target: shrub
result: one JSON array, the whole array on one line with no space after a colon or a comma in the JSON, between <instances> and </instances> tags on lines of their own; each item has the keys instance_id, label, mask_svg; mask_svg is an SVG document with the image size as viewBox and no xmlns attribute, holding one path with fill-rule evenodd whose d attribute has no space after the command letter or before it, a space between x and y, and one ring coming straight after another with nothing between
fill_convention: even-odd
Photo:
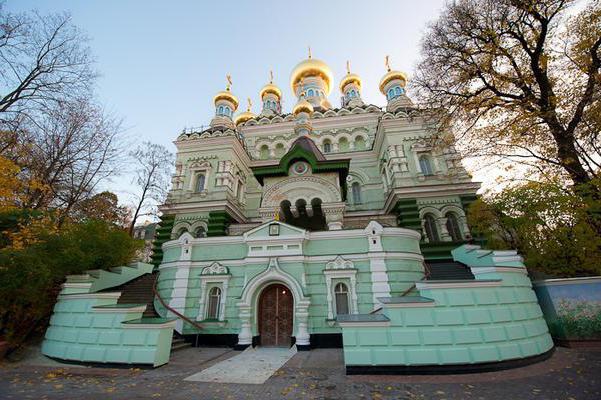
<instances>
[{"instance_id":1,"label":"shrub","mask_svg":"<svg viewBox=\"0 0 601 400\"><path fill-rule=\"evenodd\" d=\"M82 273L90 269L105 269L130 262L137 250L141 247L141 243L133 239L124 231L105 221L90 220L80 223L66 223L59 231L55 227L52 219L47 216L26 219L16 226L5 213L5 223L4 246L0 251L0 338L7 340L12 348L17 347L33 335L44 332L65 275ZM24 246L15 246L20 241L25 242Z\"/></svg>"}]
</instances>

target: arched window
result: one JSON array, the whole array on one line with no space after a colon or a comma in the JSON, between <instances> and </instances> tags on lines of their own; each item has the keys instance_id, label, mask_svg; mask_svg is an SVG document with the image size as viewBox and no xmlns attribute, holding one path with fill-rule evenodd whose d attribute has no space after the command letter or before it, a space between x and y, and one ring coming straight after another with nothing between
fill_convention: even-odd
<instances>
[{"instance_id":1,"label":"arched window","mask_svg":"<svg viewBox=\"0 0 601 400\"><path fill-rule=\"evenodd\" d=\"M358 182L354 182L351 187L352 196L353 200L353 204L361 204L361 188L359 183Z\"/></svg>"},{"instance_id":2,"label":"arched window","mask_svg":"<svg viewBox=\"0 0 601 400\"><path fill-rule=\"evenodd\" d=\"M419 161L420 169L423 174L427 176L429 175L433 175L432 166L430 160L431 159L427 156L424 155L419 157Z\"/></svg>"},{"instance_id":3,"label":"arched window","mask_svg":"<svg viewBox=\"0 0 601 400\"><path fill-rule=\"evenodd\" d=\"M310 97L314 96L314 92L313 89L309 89L307 92L307 95Z\"/></svg>"},{"instance_id":4,"label":"arched window","mask_svg":"<svg viewBox=\"0 0 601 400\"><path fill-rule=\"evenodd\" d=\"M424 225L426 233L427 238L430 243L435 242L439 242L440 240L436 223L435 218L430 214L426 214L424 218Z\"/></svg>"},{"instance_id":5,"label":"arched window","mask_svg":"<svg viewBox=\"0 0 601 400\"><path fill-rule=\"evenodd\" d=\"M349 314L349 294L347 285L343 283L337 283L334 290L335 298L336 314L339 315Z\"/></svg>"},{"instance_id":6,"label":"arched window","mask_svg":"<svg viewBox=\"0 0 601 400\"><path fill-rule=\"evenodd\" d=\"M269 158L269 149L267 145L263 145L260 149L260 159L265 160Z\"/></svg>"},{"instance_id":7,"label":"arched window","mask_svg":"<svg viewBox=\"0 0 601 400\"><path fill-rule=\"evenodd\" d=\"M221 115L223 115L224 111L224 107L223 106L219 106L218 110L218 114Z\"/></svg>"},{"instance_id":8,"label":"arched window","mask_svg":"<svg viewBox=\"0 0 601 400\"><path fill-rule=\"evenodd\" d=\"M366 144L364 138L360 136L358 136L355 140L355 144L354 146L355 150L363 150L366 148Z\"/></svg>"},{"instance_id":9,"label":"arched window","mask_svg":"<svg viewBox=\"0 0 601 400\"><path fill-rule=\"evenodd\" d=\"M401 88L397 86L396 88L395 86L395 96L397 96L401 94L402 92L401 93Z\"/></svg>"},{"instance_id":10,"label":"arched window","mask_svg":"<svg viewBox=\"0 0 601 400\"><path fill-rule=\"evenodd\" d=\"M285 153L285 149L283 144L281 143L280 143L276 145L275 149L275 153L276 157L282 157Z\"/></svg>"},{"instance_id":11,"label":"arched window","mask_svg":"<svg viewBox=\"0 0 601 400\"><path fill-rule=\"evenodd\" d=\"M208 297L207 319L219 319L219 311L221 299L221 289L217 287L214 287L210 289Z\"/></svg>"},{"instance_id":12,"label":"arched window","mask_svg":"<svg viewBox=\"0 0 601 400\"><path fill-rule=\"evenodd\" d=\"M196 192L202 192L204 189L205 191L206 178L205 174L198 174L196 179Z\"/></svg>"},{"instance_id":13,"label":"arched window","mask_svg":"<svg viewBox=\"0 0 601 400\"><path fill-rule=\"evenodd\" d=\"M331 145L330 141L324 141L323 146L323 152L326 153L330 153L332 151L331 146Z\"/></svg>"},{"instance_id":14,"label":"arched window","mask_svg":"<svg viewBox=\"0 0 601 400\"><path fill-rule=\"evenodd\" d=\"M202 226L201 226L195 229L194 236L197 238L203 238L207 236L205 228Z\"/></svg>"},{"instance_id":15,"label":"arched window","mask_svg":"<svg viewBox=\"0 0 601 400\"><path fill-rule=\"evenodd\" d=\"M389 100L393 98L394 96L394 89L392 88L390 89L389 89L387 93L388 93L388 98Z\"/></svg>"},{"instance_id":16,"label":"arched window","mask_svg":"<svg viewBox=\"0 0 601 400\"><path fill-rule=\"evenodd\" d=\"M178 230L176 234L176 238L177 238L181 237L184 233L188 232L187 228L183 227Z\"/></svg>"},{"instance_id":17,"label":"arched window","mask_svg":"<svg viewBox=\"0 0 601 400\"><path fill-rule=\"evenodd\" d=\"M339 151L343 152L348 151L350 149L348 140L344 137L340 138L340 139L338 143L339 147Z\"/></svg>"},{"instance_id":18,"label":"arched window","mask_svg":"<svg viewBox=\"0 0 601 400\"><path fill-rule=\"evenodd\" d=\"M453 241L462 241L462 235L461 231L456 214L449 211L445 216L447 220L446 225L447 230Z\"/></svg>"}]
</instances>

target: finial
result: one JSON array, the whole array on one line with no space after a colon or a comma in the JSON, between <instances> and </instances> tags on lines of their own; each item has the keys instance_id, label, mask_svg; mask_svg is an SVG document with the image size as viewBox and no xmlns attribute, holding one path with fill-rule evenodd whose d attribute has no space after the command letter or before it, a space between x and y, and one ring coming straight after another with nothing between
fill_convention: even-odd
<instances>
[{"instance_id":1,"label":"finial","mask_svg":"<svg viewBox=\"0 0 601 400\"><path fill-rule=\"evenodd\" d=\"M274 78L273 73L273 71L271 70L269 71L270 75L270 79L269 83L272 84L273 84L273 76Z\"/></svg>"},{"instance_id":2,"label":"finial","mask_svg":"<svg viewBox=\"0 0 601 400\"><path fill-rule=\"evenodd\" d=\"M347 74L350 74L350 62L351 61L347 60L346 65Z\"/></svg>"},{"instance_id":3,"label":"finial","mask_svg":"<svg viewBox=\"0 0 601 400\"><path fill-rule=\"evenodd\" d=\"M385 60L385 65L386 67L388 72L392 71L391 70L390 64L389 57L390 56L386 55Z\"/></svg>"},{"instance_id":4,"label":"finial","mask_svg":"<svg viewBox=\"0 0 601 400\"><path fill-rule=\"evenodd\" d=\"M231 87L232 83L231 75L230 74L226 74L226 78L227 82L228 82L226 86L226 90L229 91Z\"/></svg>"},{"instance_id":5,"label":"finial","mask_svg":"<svg viewBox=\"0 0 601 400\"><path fill-rule=\"evenodd\" d=\"M311 47L309 45L308 47L308 58L311 59L312 57Z\"/></svg>"},{"instance_id":6,"label":"finial","mask_svg":"<svg viewBox=\"0 0 601 400\"><path fill-rule=\"evenodd\" d=\"M247 108L247 112L250 112L252 106L252 102L250 98L251 97L247 98L248 105Z\"/></svg>"}]
</instances>

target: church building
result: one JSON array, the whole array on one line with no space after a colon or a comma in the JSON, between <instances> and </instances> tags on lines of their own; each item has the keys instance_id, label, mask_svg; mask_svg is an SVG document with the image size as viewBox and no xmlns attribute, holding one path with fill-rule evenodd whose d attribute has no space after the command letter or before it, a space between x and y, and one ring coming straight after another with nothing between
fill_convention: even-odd
<instances>
[{"instance_id":1,"label":"church building","mask_svg":"<svg viewBox=\"0 0 601 400\"><path fill-rule=\"evenodd\" d=\"M450 140L445 145L432 141L433 121L427 112L416 106L406 92L407 75L388 66L378 85L386 106L367 105L362 98L363 80L347 66L347 73L337 82L327 64L310 56L292 70L289 83L294 105L290 111L282 108L283 91L271 78L259 92L261 111L253 113L250 100L242 113L229 76L227 86L213 97L215 115L207 128L185 130L176 138L177 156L171 190L164 205L154 250L156 293L153 306L162 322L173 319L175 332L197 345L226 345L240 350L252 346L295 346L298 351L322 347L343 347L347 373L384 369L448 367L456 372L465 366L530 362L551 354L552 342L520 256L514 251L490 251L475 245L466 217L469 204L475 200L480 184L471 180ZM332 105L327 99L335 89L340 91L340 104Z\"/></svg>"}]
</instances>

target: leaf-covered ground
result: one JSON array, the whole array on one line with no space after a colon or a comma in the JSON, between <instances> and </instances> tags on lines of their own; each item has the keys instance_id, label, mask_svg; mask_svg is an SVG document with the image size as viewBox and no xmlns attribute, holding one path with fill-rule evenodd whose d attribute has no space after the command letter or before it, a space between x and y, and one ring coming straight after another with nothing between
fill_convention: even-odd
<instances>
[{"instance_id":1,"label":"leaf-covered ground","mask_svg":"<svg viewBox=\"0 0 601 400\"><path fill-rule=\"evenodd\" d=\"M129 399L324 399L513 399L570 400L601 399L601 350L579 350L558 348L551 359L542 363L512 370L481 374L430 376L345 376L341 350L325 349L299 353L263 385L215 384L184 382L184 378L237 353L227 349L205 348L190 348L173 354L170 364L157 369L121 368L86 368L56 365L39 359L25 359L19 362L0 364L0 399Z\"/></svg>"}]
</instances>

